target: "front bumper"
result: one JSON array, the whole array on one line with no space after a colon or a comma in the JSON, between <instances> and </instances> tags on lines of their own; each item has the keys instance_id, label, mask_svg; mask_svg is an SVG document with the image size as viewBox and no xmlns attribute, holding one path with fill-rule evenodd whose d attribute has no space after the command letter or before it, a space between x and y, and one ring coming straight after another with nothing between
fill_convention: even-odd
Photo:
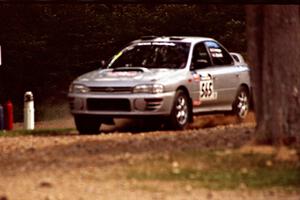
<instances>
[{"instance_id":1,"label":"front bumper","mask_svg":"<svg viewBox=\"0 0 300 200\"><path fill-rule=\"evenodd\" d=\"M176 92L165 92L167 93L155 94L114 94L80 93L70 93L68 96L70 107L71 113L74 115L82 114L87 115L94 115L110 117L128 117L151 116L166 116L170 115L173 104L173 100Z\"/></svg>"}]
</instances>

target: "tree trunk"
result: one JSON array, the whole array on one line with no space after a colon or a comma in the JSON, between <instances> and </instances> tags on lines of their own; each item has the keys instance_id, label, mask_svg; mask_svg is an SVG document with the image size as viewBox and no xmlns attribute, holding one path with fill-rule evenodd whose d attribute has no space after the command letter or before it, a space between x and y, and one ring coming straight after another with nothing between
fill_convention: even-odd
<instances>
[{"instance_id":1,"label":"tree trunk","mask_svg":"<svg viewBox=\"0 0 300 200\"><path fill-rule=\"evenodd\" d=\"M296 5L258 5L246 6L247 20L248 54L251 71L251 78L253 87L254 99L254 105L257 123L257 127L256 142L270 143L279 145L291 139L299 142L300 136L300 43L300 6Z\"/></svg>"}]
</instances>

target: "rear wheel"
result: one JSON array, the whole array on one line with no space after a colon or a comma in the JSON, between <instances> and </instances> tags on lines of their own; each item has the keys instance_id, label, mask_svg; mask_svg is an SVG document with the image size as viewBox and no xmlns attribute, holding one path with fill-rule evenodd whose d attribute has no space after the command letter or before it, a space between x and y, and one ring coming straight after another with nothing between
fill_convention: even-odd
<instances>
[{"instance_id":1,"label":"rear wheel","mask_svg":"<svg viewBox=\"0 0 300 200\"><path fill-rule=\"evenodd\" d=\"M91 134L97 134L99 133L99 129L101 124L100 120L93 116L75 115L74 118L75 124L77 129L79 133L80 134L84 135Z\"/></svg>"},{"instance_id":2,"label":"rear wheel","mask_svg":"<svg viewBox=\"0 0 300 200\"><path fill-rule=\"evenodd\" d=\"M179 89L176 93L169 121L171 128L179 130L185 129L188 126L189 122L190 115L189 100L187 95L184 91L180 90Z\"/></svg>"},{"instance_id":3,"label":"rear wheel","mask_svg":"<svg viewBox=\"0 0 300 200\"><path fill-rule=\"evenodd\" d=\"M241 86L238 91L237 94L237 95L233 104L233 111L236 116L237 116L240 121L243 121L246 117L249 111L250 105L250 97L248 89L244 86Z\"/></svg>"}]
</instances>

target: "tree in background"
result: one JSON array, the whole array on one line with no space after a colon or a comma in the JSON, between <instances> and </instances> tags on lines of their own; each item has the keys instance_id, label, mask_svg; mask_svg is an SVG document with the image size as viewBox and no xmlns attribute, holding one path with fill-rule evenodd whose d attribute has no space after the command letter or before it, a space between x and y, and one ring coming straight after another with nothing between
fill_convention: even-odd
<instances>
[{"instance_id":1,"label":"tree in background","mask_svg":"<svg viewBox=\"0 0 300 200\"><path fill-rule=\"evenodd\" d=\"M299 141L300 137L300 46L300 6L290 5L267 5L263 6L249 6L246 8L247 20L248 55L252 68L251 75L253 86L255 110L257 122L257 131L256 138L258 142L277 144L278 145L295 139Z\"/></svg>"}]
</instances>

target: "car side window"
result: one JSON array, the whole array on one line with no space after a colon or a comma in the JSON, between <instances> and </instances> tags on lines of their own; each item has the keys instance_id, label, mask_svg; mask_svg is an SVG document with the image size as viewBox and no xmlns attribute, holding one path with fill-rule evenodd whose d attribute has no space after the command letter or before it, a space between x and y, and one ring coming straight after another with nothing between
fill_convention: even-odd
<instances>
[{"instance_id":1,"label":"car side window","mask_svg":"<svg viewBox=\"0 0 300 200\"><path fill-rule=\"evenodd\" d=\"M210 53L211 57L212 57L212 61L214 65L222 66L223 65L231 65L233 64L233 60L229 53L221 46L217 43L213 41L207 41L206 40L205 45Z\"/></svg>"},{"instance_id":2,"label":"car side window","mask_svg":"<svg viewBox=\"0 0 300 200\"><path fill-rule=\"evenodd\" d=\"M210 57L204 44L203 43L199 43L195 45L193 51L192 64L191 68L192 70L204 68L211 66L211 62Z\"/></svg>"}]
</instances>

